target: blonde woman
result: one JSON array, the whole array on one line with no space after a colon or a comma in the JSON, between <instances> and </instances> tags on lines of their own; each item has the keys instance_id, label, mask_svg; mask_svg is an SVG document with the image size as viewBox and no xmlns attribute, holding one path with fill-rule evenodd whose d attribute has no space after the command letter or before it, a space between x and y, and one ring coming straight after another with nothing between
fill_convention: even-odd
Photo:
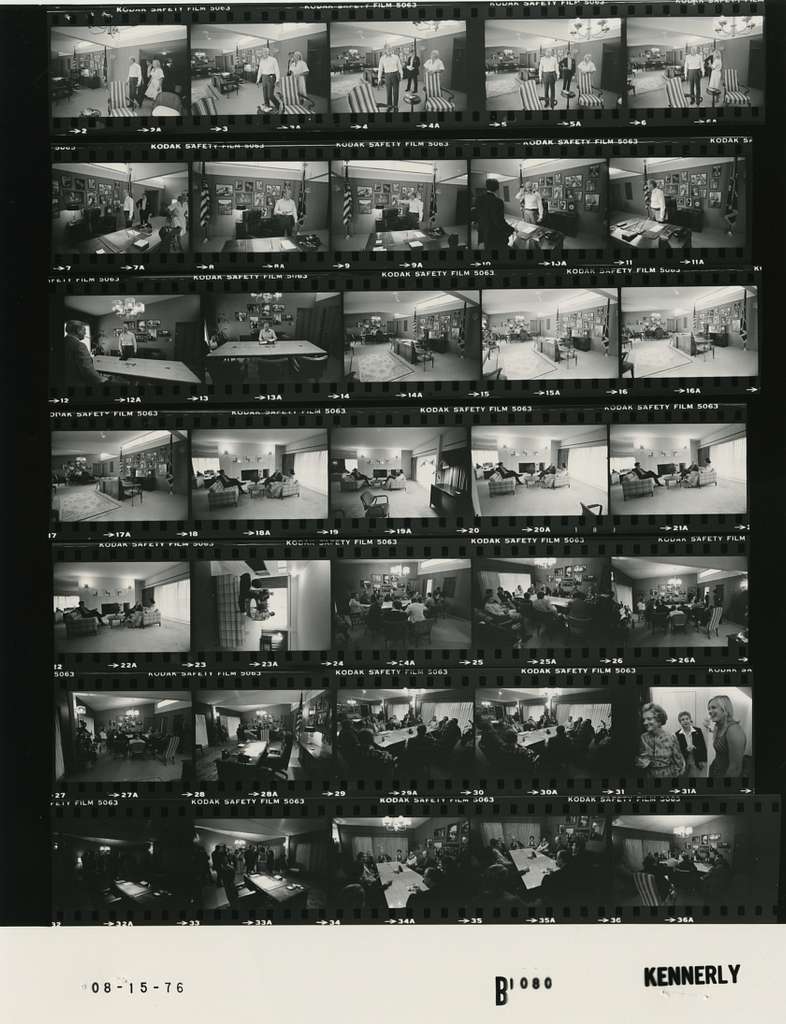
<instances>
[{"instance_id":1,"label":"blonde woman","mask_svg":"<svg viewBox=\"0 0 786 1024\"><path fill-rule=\"evenodd\" d=\"M148 78L148 83L145 92L145 97L154 101L161 92L163 87L164 72L158 59L153 59Z\"/></svg>"},{"instance_id":2,"label":"blonde woman","mask_svg":"<svg viewBox=\"0 0 786 1024\"><path fill-rule=\"evenodd\" d=\"M664 727L669 719L664 707L649 702L642 708L642 723L644 731L641 737L640 752L635 766L647 769L649 776L655 778L675 778L685 773L686 762L683 756L676 736L667 732Z\"/></svg>"},{"instance_id":3,"label":"blonde woman","mask_svg":"<svg viewBox=\"0 0 786 1024\"><path fill-rule=\"evenodd\" d=\"M721 778L740 778L743 773L743 760L747 743L744 731L734 716L734 708L731 699L723 694L711 699L708 704L708 727L711 732L715 757L709 768L709 776Z\"/></svg>"},{"instance_id":4,"label":"blonde woman","mask_svg":"<svg viewBox=\"0 0 786 1024\"><path fill-rule=\"evenodd\" d=\"M715 92L720 93L722 84L722 71L723 65L722 54L720 50L716 50L712 53L710 76L707 90L711 93Z\"/></svg>"},{"instance_id":5,"label":"blonde woman","mask_svg":"<svg viewBox=\"0 0 786 1024\"><path fill-rule=\"evenodd\" d=\"M302 96L307 96L306 77L309 73L309 69L308 65L304 59L301 52L295 51L289 64L287 74L297 79L298 93Z\"/></svg>"}]
</instances>

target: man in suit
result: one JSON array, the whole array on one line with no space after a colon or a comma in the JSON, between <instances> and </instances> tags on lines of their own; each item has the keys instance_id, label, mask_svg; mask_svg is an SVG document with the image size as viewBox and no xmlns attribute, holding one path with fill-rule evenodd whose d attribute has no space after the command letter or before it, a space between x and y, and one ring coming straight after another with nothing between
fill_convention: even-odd
<instances>
[{"instance_id":1,"label":"man in suit","mask_svg":"<svg viewBox=\"0 0 786 1024\"><path fill-rule=\"evenodd\" d=\"M576 72L576 61L573 53L568 53L559 61L559 67L561 75L563 91L569 91L571 82Z\"/></svg>"},{"instance_id":2,"label":"man in suit","mask_svg":"<svg viewBox=\"0 0 786 1024\"><path fill-rule=\"evenodd\" d=\"M80 322L71 320L66 323L66 331L63 343L63 383L67 386L81 386L102 384L104 380L93 367L92 359L87 347L83 342L87 332L84 324Z\"/></svg>"},{"instance_id":3,"label":"man in suit","mask_svg":"<svg viewBox=\"0 0 786 1024\"><path fill-rule=\"evenodd\" d=\"M498 194L499 190L499 180L492 178L488 178L485 183L485 191L477 198L473 212L473 221L477 224L479 245L486 251L505 251L508 247L508 240L513 230L511 225L506 221L504 213L504 205Z\"/></svg>"},{"instance_id":4,"label":"man in suit","mask_svg":"<svg viewBox=\"0 0 786 1024\"><path fill-rule=\"evenodd\" d=\"M416 92L418 87L419 71L421 62L414 48L406 62L404 68L404 74L407 80L405 92Z\"/></svg>"}]
</instances>

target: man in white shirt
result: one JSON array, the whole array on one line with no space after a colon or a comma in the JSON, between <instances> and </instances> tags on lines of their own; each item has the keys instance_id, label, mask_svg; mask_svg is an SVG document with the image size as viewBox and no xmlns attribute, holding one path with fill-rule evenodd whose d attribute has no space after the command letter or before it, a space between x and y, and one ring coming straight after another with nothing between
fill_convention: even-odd
<instances>
[{"instance_id":1,"label":"man in white shirt","mask_svg":"<svg viewBox=\"0 0 786 1024\"><path fill-rule=\"evenodd\" d=\"M548 49L541 57L538 69L538 78L544 89L544 97L547 107L551 106L552 109L556 107L555 87L558 75L559 67L558 62L552 50Z\"/></svg>"},{"instance_id":2,"label":"man in white shirt","mask_svg":"<svg viewBox=\"0 0 786 1024\"><path fill-rule=\"evenodd\" d=\"M399 85L404 71L399 56L392 52L390 44L385 43L378 67L378 81L381 85L384 81L386 92L386 104L390 110L398 110L399 98Z\"/></svg>"},{"instance_id":3,"label":"man in white shirt","mask_svg":"<svg viewBox=\"0 0 786 1024\"><path fill-rule=\"evenodd\" d=\"M650 195L650 199L649 204L651 217L656 221L661 222L665 221L666 209L666 201L665 194L655 181L649 181Z\"/></svg>"},{"instance_id":4,"label":"man in white shirt","mask_svg":"<svg viewBox=\"0 0 786 1024\"><path fill-rule=\"evenodd\" d=\"M700 105L701 99L701 82L703 67L703 60L696 46L690 48L690 52L686 55L684 63L684 78L689 84L691 104Z\"/></svg>"},{"instance_id":5,"label":"man in white shirt","mask_svg":"<svg viewBox=\"0 0 786 1024\"><path fill-rule=\"evenodd\" d=\"M135 208L135 201L131 192L129 189L123 202L123 210L126 222L126 227L130 228L133 223Z\"/></svg>"},{"instance_id":6,"label":"man in white shirt","mask_svg":"<svg viewBox=\"0 0 786 1024\"><path fill-rule=\"evenodd\" d=\"M423 221L423 202L419 196L412 196L408 201L409 209L409 214L416 214L418 225Z\"/></svg>"},{"instance_id":7,"label":"man in white shirt","mask_svg":"<svg viewBox=\"0 0 786 1024\"><path fill-rule=\"evenodd\" d=\"M265 324L260 331L258 337L258 342L265 344L274 344L278 339L274 330L270 324Z\"/></svg>"},{"instance_id":8,"label":"man in white shirt","mask_svg":"<svg viewBox=\"0 0 786 1024\"><path fill-rule=\"evenodd\" d=\"M274 216L288 216L293 219L287 230L287 234L292 234L292 226L296 223L297 217L297 208L288 186L284 186L282 196L275 202L273 213Z\"/></svg>"},{"instance_id":9,"label":"man in white shirt","mask_svg":"<svg viewBox=\"0 0 786 1024\"><path fill-rule=\"evenodd\" d=\"M142 70L140 65L135 57L131 57L129 66L128 77L128 93L131 107L134 107L136 103L141 103Z\"/></svg>"},{"instance_id":10,"label":"man in white shirt","mask_svg":"<svg viewBox=\"0 0 786 1024\"><path fill-rule=\"evenodd\" d=\"M137 337L126 322L119 337L120 353L120 358L126 360L137 351Z\"/></svg>"},{"instance_id":11,"label":"man in white shirt","mask_svg":"<svg viewBox=\"0 0 786 1024\"><path fill-rule=\"evenodd\" d=\"M419 595L416 595L409 604L406 612L408 622L413 623L425 621L425 606L422 602Z\"/></svg>"},{"instance_id":12,"label":"man in white shirt","mask_svg":"<svg viewBox=\"0 0 786 1024\"><path fill-rule=\"evenodd\" d=\"M542 197L536 186L532 183L527 183L522 191L518 193L516 198L521 203L522 219L527 223L534 224L542 222L544 211Z\"/></svg>"},{"instance_id":13,"label":"man in white shirt","mask_svg":"<svg viewBox=\"0 0 786 1024\"><path fill-rule=\"evenodd\" d=\"M278 60L272 56L268 47L264 47L261 52L257 75L257 84L262 86L263 110L268 111L277 107L277 102L275 96L275 88L281 76Z\"/></svg>"},{"instance_id":14,"label":"man in white shirt","mask_svg":"<svg viewBox=\"0 0 786 1024\"><path fill-rule=\"evenodd\" d=\"M349 611L353 614L367 614L369 607L368 605L363 605L359 600L357 594L353 593L350 598L348 605Z\"/></svg>"}]
</instances>

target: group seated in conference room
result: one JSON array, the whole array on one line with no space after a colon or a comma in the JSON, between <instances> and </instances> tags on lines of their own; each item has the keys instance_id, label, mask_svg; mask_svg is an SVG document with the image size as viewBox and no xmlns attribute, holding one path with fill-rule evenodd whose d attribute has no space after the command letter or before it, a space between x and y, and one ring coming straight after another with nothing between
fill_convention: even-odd
<instances>
[{"instance_id":1,"label":"group seated in conference room","mask_svg":"<svg viewBox=\"0 0 786 1024\"><path fill-rule=\"evenodd\" d=\"M621 376L627 379L717 377L754 377L758 371L758 291L756 286L734 287L715 286L708 288L623 288L621 300L622 321L621 340Z\"/></svg>"},{"instance_id":2,"label":"group seated in conference room","mask_svg":"<svg viewBox=\"0 0 786 1024\"><path fill-rule=\"evenodd\" d=\"M323 910L328 906L329 866L329 833L324 819L300 818L263 820L245 819L200 819L196 824L195 854L202 868L200 883L200 906L206 910L238 909L244 912L257 911L298 913L305 910Z\"/></svg>"},{"instance_id":3,"label":"group seated in conference room","mask_svg":"<svg viewBox=\"0 0 786 1024\"><path fill-rule=\"evenodd\" d=\"M290 651L310 650L325 651L330 650L331 634L329 615L331 566L329 560L279 560L269 563L258 559L250 561L200 561L193 564L195 633L194 644L202 651L252 651L275 656Z\"/></svg>"},{"instance_id":4,"label":"group seated in conference room","mask_svg":"<svg viewBox=\"0 0 786 1024\"><path fill-rule=\"evenodd\" d=\"M203 378L203 341L199 319L199 296L144 296L144 300L122 295L69 295L63 299L61 326L52 341L52 382L62 389L122 385L199 385Z\"/></svg>"},{"instance_id":5,"label":"group seated in conference room","mask_svg":"<svg viewBox=\"0 0 786 1024\"><path fill-rule=\"evenodd\" d=\"M244 24L241 32L232 24L192 25L190 34L191 113L195 116L215 116L269 114L296 117L327 113L328 75L327 28L325 24L314 23Z\"/></svg>"},{"instance_id":6,"label":"group seated in conference room","mask_svg":"<svg viewBox=\"0 0 786 1024\"><path fill-rule=\"evenodd\" d=\"M466 433L463 428L445 429L436 433L434 428L400 428L393 433L387 428L340 428L332 431L330 465L331 515L346 518L428 518L460 516L469 511L467 499L467 462ZM391 448L390 440L393 435L396 446Z\"/></svg>"},{"instance_id":7,"label":"group seated in conference room","mask_svg":"<svg viewBox=\"0 0 786 1024\"><path fill-rule=\"evenodd\" d=\"M623 86L619 78L621 19L584 19L581 36L577 36L574 19L529 19L525 21L506 19L485 21L485 77L486 109L490 111L597 110L614 110Z\"/></svg>"},{"instance_id":8,"label":"group seated in conference room","mask_svg":"<svg viewBox=\"0 0 786 1024\"><path fill-rule=\"evenodd\" d=\"M328 246L328 162L210 162L194 165L193 182L194 209L199 211L199 222L195 229L195 251L202 253L225 253L286 254L325 251Z\"/></svg>"},{"instance_id":9,"label":"group seated in conference room","mask_svg":"<svg viewBox=\"0 0 786 1024\"><path fill-rule=\"evenodd\" d=\"M464 21L398 22L384 26L376 22L352 21L331 24L330 73L331 112L339 114L371 115L402 112L435 115L467 109L466 25Z\"/></svg>"},{"instance_id":10,"label":"group seated in conference room","mask_svg":"<svg viewBox=\"0 0 786 1024\"><path fill-rule=\"evenodd\" d=\"M689 779L704 778L741 780L752 776L752 703L750 687L713 687L705 688L651 687L642 694L639 715L640 740L634 763L637 770L654 779Z\"/></svg>"},{"instance_id":11,"label":"group seated in conference room","mask_svg":"<svg viewBox=\"0 0 786 1024\"><path fill-rule=\"evenodd\" d=\"M190 766L192 722L190 693L146 691L113 692L72 692L58 695L56 701L59 729L56 733L55 763L58 767L56 782L163 782L180 780Z\"/></svg>"},{"instance_id":12,"label":"group seated in conference room","mask_svg":"<svg viewBox=\"0 0 786 1024\"><path fill-rule=\"evenodd\" d=\"M507 159L471 160L470 183L472 197L470 245L475 250L508 254L510 250L526 250L553 260L565 250L603 250L607 244L606 210L607 168L605 161L582 159L538 161Z\"/></svg>"},{"instance_id":13,"label":"group seated in conference room","mask_svg":"<svg viewBox=\"0 0 786 1024\"><path fill-rule=\"evenodd\" d=\"M186 433L177 431L55 431L51 435L51 509L54 523L141 521L184 521L188 519L188 497L186 491Z\"/></svg>"},{"instance_id":14,"label":"group seated in conference room","mask_svg":"<svg viewBox=\"0 0 786 1024\"><path fill-rule=\"evenodd\" d=\"M462 559L430 559L394 565L385 562L365 560L346 561L334 565L334 638L336 647L362 649L468 649L471 645L469 610L470 561ZM431 569L429 564L437 562L439 567Z\"/></svg>"},{"instance_id":15,"label":"group seated in conference room","mask_svg":"<svg viewBox=\"0 0 786 1024\"><path fill-rule=\"evenodd\" d=\"M346 910L409 911L413 914L441 915L443 908L456 910L470 894L469 820L459 818L402 818L338 818L333 822L338 834L339 856L335 874L336 902Z\"/></svg>"},{"instance_id":16,"label":"group seated in conference room","mask_svg":"<svg viewBox=\"0 0 786 1024\"><path fill-rule=\"evenodd\" d=\"M472 428L473 481L472 488L474 511L478 516L585 516L593 519L608 512L607 482L607 451L606 428L568 427L561 429L559 437L544 436L544 428L517 427L496 435L489 432L489 428Z\"/></svg>"},{"instance_id":17,"label":"group seated in conference room","mask_svg":"<svg viewBox=\"0 0 786 1024\"><path fill-rule=\"evenodd\" d=\"M192 518L196 520L305 519L325 519L328 511L327 478L327 432L307 429L279 430L245 430L193 431L191 442L191 484Z\"/></svg>"},{"instance_id":18,"label":"group seated in conference room","mask_svg":"<svg viewBox=\"0 0 786 1024\"><path fill-rule=\"evenodd\" d=\"M645 430L628 426L612 426L610 430L610 505L612 513L626 515L654 515L743 514L747 512L747 473L746 434L744 428L735 424L711 423L686 424L679 428L666 424L648 425Z\"/></svg>"},{"instance_id":19,"label":"group seated in conference room","mask_svg":"<svg viewBox=\"0 0 786 1024\"><path fill-rule=\"evenodd\" d=\"M143 256L188 252L190 247L188 188L188 168L186 164L139 162L130 164L58 163L52 164L52 252L61 255L81 254Z\"/></svg>"},{"instance_id":20,"label":"group seated in conference room","mask_svg":"<svg viewBox=\"0 0 786 1024\"><path fill-rule=\"evenodd\" d=\"M342 372L342 345L341 295L325 292L295 293L265 292L257 294L227 293L204 296L205 365L208 382L220 389L248 386L255 395L288 382L314 383L322 381L340 381Z\"/></svg>"},{"instance_id":21,"label":"group seated in conference room","mask_svg":"<svg viewBox=\"0 0 786 1024\"><path fill-rule=\"evenodd\" d=\"M197 751L195 767L197 776L201 781L217 781L229 784L243 783L249 786L256 782L267 785L288 780L318 779L326 777L331 767L333 722L330 698L326 690L280 690L273 693L260 690L221 690L217 691L201 691L194 708Z\"/></svg>"},{"instance_id":22,"label":"group seated in conference room","mask_svg":"<svg viewBox=\"0 0 786 1024\"><path fill-rule=\"evenodd\" d=\"M96 118L174 117L187 113L187 28L174 25L113 25L103 32L100 25L81 26L64 24L51 29L49 87L53 116L68 118Z\"/></svg>"},{"instance_id":23,"label":"group seated in conference room","mask_svg":"<svg viewBox=\"0 0 786 1024\"><path fill-rule=\"evenodd\" d=\"M471 858L476 898L488 905L523 911L528 907L575 906L602 903L608 896L610 879L604 819L586 816L570 817L514 818L477 823L473 828Z\"/></svg>"},{"instance_id":24,"label":"group seated in conference room","mask_svg":"<svg viewBox=\"0 0 786 1024\"><path fill-rule=\"evenodd\" d=\"M709 17L627 18L627 104L630 109L742 108L764 106L764 66L763 17L726 17L720 33L717 18Z\"/></svg>"},{"instance_id":25,"label":"group seated in conference room","mask_svg":"<svg viewBox=\"0 0 786 1024\"><path fill-rule=\"evenodd\" d=\"M60 653L172 652L189 650L190 641L190 592L188 563L183 562L57 562L53 572L54 647Z\"/></svg>"},{"instance_id":26,"label":"group seated in conference room","mask_svg":"<svg viewBox=\"0 0 786 1024\"><path fill-rule=\"evenodd\" d=\"M475 694L476 710L475 726L477 769L479 773L493 772L546 779L553 777L595 777L618 768L612 735L612 707L607 693L589 688L549 690L546 696L542 690L510 689L504 691L479 689Z\"/></svg>"},{"instance_id":27,"label":"group seated in conference room","mask_svg":"<svg viewBox=\"0 0 786 1024\"><path fill-rule=\"evenodd\" d=\"M464 777L473 769L473 706L471 701L462 700L462 692L455 690L409 690L404 692L397 690L346 690L339 695L337 711L338 726L336 742L337 767L351 779L383 778L388 779L441 779Z\"/></svg>"},{"instance_id":28,"label":"group seated in conference room","mask_svg":"<svg viewBox=\"0 0 786 1024\"><path fill-rule=\"evenodd\" d=\"M482 328L483 356L483 376L489 380L528 380L542 382L547 385L552 381L576 379L610 380L618 377L618 310L617 295L615 289L549 289L534 291L522 289L484 289Z\"/></svg>"},{"instance_id":29,"label":"group seated in conference room","mask_svg":"<svg viewBox=\"0 0 786 1024\"><path fill-rule=\"evenodd\" d=\"M584 559L486 559L476 565L473 605L473 625L475 644L483 648L556 648L606 645L623 641L625 636L625 616L623 607L613 596L607 559L591 557Z\"/></svg>"},{"instance_id":30,"label":"group seated in conference room","mask_svg":"<svg viewBox=\"0 0 786 1024\"><path fill-rule=\"evenodd\" d=\"M437 159L400 162L393 160L365 161L334 161L331 165L331 238L333 250L340 252L400 252L412 255L428 250L456 250L467 245L467 225L461 223L461 212L467 184L467 161Z\"/></svg>"},{"instance_id":31,"label":"group seated in conference room","mask_svg":"<svg viewBox=\"0 0 786 1024\"><path fill-rule=\"evenodd\" d=\"M107 818L99 822L94 819L60 819L52 837L52 880L54 905L65 910L112 912L124 915L130 911L159 913L162 909L174 912L198 905L202 868L194 842L193 831L184 818L162 824L162 819L156 815L156 820L138 818L124 822Z\"/></svg>"},{"instance_id":32,"label":"group seated in conference room","mask_svg":"<svg viewBox=\"0 0 786 1024\"><path fill-rule=\"evenodd\" d=\"M648 558L615 556L611 559L615 595L624 612L624 643L634 646L687 647L726 647L733 642L747 643L748 607L747 559L743 556L706 556L694 558L658 556Z\"/></svg>"},{"instance_id":33,"label":"group seated in conference room","mask_svg":"<svg viewBox=\"0 0 786 1024\"><path fill-rule=\"evenodd\" d=\"M626 251L630 249L655 249L694 252L745 248L747 241L747 189L746 160L742 158L716 156L704 158L677 158L660 160L655 166L640 158L612 158L609 162L609 231L612 248Z\"/></svg>"},{"instance_id":34,"label":"group seated in conference room","mask_svg":"<svg viewBox=\"0 0 786 1024\"><path fill-rule=\"evenodd\" d=\"M384 382L418 383L422 381L476 380L478 376L480 352L480 297L478 291L365 292L347 293L344 298L344 378L359 383Z\"/></svg>"}]
</instances>

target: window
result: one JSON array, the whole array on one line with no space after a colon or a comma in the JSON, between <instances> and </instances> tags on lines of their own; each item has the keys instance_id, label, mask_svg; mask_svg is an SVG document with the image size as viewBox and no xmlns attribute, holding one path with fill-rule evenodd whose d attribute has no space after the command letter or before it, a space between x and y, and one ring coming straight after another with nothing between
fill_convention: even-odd
<instances>
[{"instance_id":1,"label":"window","mask_svg":"<svg viewBox=\"0 0 786 1024\"><path fill-rule=\"evenodd\" d=\"M744 484L746 480L746 439L743 437L736 440L724 442L716 445L710 445L710 458L719 478L725 480Z\"/></svg>"},{"instance_id":2,"label":"window","mask_svg":"<svg viewBox=\"0 0 786 1024\"><path fill-rule=\"evenodd\" d=\"M609 460L609 468L611 473L617 473L619 474L627 472L633 469L635 460L632 455L627 457L611 457Z\"/></svg>"},{"instance_id":3,"label":"window","mask_svg":"<svg viewBox=\"0 0 786 1024\"><path fill-rule=\"evenodd\" d=\"M217 473L221 467L218 458L212 457L210 458L192 458L192 469L195 475L199 472L203 474L207 471Z\"/></svg>"},{"instance_id":4,"label":"window","mask_svg":"<svg viewBox=\"0 0 786 1024\"><path fill-rule=\"evenodd\" d=\"M78 603L78 599L76 596L62 595L54 595L53 600L53 609L55 612L77 607Z\"/></svg>"},{"instance_id":5,"label":"window","mask_svg":"<svg viewBox=\"0 0 786 1024\"><path fill-rule=\"evenodd\" d=\"M591 447L582 447L569 450L567 464L571 478L589 485L598 489L605 490L607 475L607 450L604 444Z\"/></svg>"},{"instance_id":6,"label":"window","mask_svg":"<svg viewBox=\"0 0 786 1024\"><path fill-rule=\"evenodd\" d=\"M498 459L496 450L480 450L472 449L472 459L474 465L482 465L487 464L496 465Z\"/></svg>"},{"instance_id":7,"label":"window","mask_svg":"<svg viewBox=\"0 0 786 1024\"><path fill-rule=\"evenodd\" d=\"M345 458L344 461L345 472L349 473L358 468L358 462L357 458Z\"/></svg>"},{"instance_id":8,"label":"window","mask_svg":"<svg viewBox=\"0 0 786 1024\"><path fill-rule=\"evenodd\" d=\"M188 623L190 619L190 583L188 579L161 585L155 585L154 590L155 603L161 613L162 618L178 622Z\"/></svg>"},{"instance_id":9,"label":"window","mask_svg":"<svg viewBox=\"0 0 786 1024\"><path fill-rule=\"evenodd\" d=\"M296 453L294 457L294 472L297 479L302 485L323 495L327 493L327 450Z\"/></svg>"}]
</instances>

